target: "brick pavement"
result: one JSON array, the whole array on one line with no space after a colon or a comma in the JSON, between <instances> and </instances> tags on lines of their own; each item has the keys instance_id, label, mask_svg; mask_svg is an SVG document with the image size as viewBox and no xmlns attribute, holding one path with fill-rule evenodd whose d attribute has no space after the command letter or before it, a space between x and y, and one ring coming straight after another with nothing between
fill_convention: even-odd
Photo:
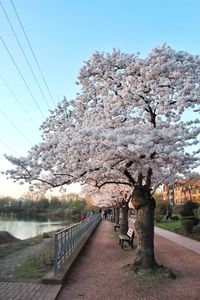
<instances>
[{"instance_id":1,"label":"brick pavement","mask_svg":"<svg viewBox=\"0 0 200 300\"><path fill-rule=\"evenodd\" d=\"M61 285L52 285L48 284L48 285L38 283L16 282L0 282L0 300L54 300L56 297L61 287Z\"/></svg>"}]
</instances>

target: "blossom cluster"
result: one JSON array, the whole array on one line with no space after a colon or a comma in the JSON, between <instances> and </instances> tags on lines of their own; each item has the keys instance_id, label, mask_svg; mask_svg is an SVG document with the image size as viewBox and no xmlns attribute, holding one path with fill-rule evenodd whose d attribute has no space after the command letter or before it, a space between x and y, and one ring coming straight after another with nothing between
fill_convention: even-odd
<instances>
[{"instance_id":1,"label":"blossom cluster","mask_svg":"<svg viewBox=\"0 0 200 300\"><path fill-rule=\"evenodd\" d=\"M175 51L166 45L154 48L146 59L142 59L137 55L130 55L114 49L112 53L102 53L96 52L81 68L78 80L81 91L73 101L69 101L65 98L51 114L41 127L43 139L41 143L33 147L26 158L7 157L17 168L7 171L7 175L18 181L39 182L39 188L44 188L61 186L75 182L92 185L100 188L107 184L125 185L132 188L139 183L145 185L150 189L156 188L159 184L173 181L178 177L186 174L199 165L199 149L188 151L195 144L198 148L200 128L199 124L200 84L200 57L181 51ZM190 110L188 120L183 116Z\"/></svg>"}]
</instances>

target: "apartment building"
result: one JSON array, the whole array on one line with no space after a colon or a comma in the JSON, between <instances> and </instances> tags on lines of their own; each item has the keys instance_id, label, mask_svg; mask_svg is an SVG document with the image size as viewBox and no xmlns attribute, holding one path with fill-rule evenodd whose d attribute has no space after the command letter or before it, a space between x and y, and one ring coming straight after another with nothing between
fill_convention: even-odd
<instances>
[{"instance_id":1,"label":"apartment building","mask_svg":"<svg viewBox=\"0 0 200 300\"><path fill-rule=\"evenodd\" d=\"M171 185L164 185L163 188L163 199L164 201L168 201L172 204L181 204L189 200L196 202L200 204L200 177L191 177L193 178L186 179L182 179L178 181Z\"/></svg>"}]
</instances>

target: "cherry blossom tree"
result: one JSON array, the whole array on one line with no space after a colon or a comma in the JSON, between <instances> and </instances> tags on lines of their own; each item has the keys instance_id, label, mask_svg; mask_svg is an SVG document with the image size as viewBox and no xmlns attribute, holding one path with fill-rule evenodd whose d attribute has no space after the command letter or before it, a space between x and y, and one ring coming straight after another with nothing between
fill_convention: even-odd
<instances>
[{"instance_id":1,"label":"cherry blossom tree","mask_svg":"<svg viewBox=\"0 0 200 300\"><path fill-rule=\"evenodd\" d=\"M135 228L138 238L138 245L134 267L152 268L157 265L154 255L154 217L155 201L152 195L159 184L172 182L182 175L186 175L199 165L199 148L190 148L199 144L199 118L198 120L200 97L200 57L181 51L175 51L166 45L152 49L150 54L144 59L136 55L125 54L118 50L113 50L112 54L96 52L84 65L80 72L78 83L81 88L80 93L74 101L69 102L65 99L47 121L42 125L43 135L43 142L32 149L27 157L22 159L7 157L17 168L6 173L14 179L30 182L38 180L45 186L59 186L77 181L93 185L101 188L108 184L126 185L132 188L132 203L137 211L137 219L135 223Z\"/></svg>"},{"instance_id":2,"label":"cherry blossom tree","mask_svg":"<svg viewBox=\"0 0 200 300\"><path fill-rule=\"evenodd\" d=\"M81 192L88 194L92 196L91 201L93 205L98 206L102 208L112 208L113 210L114 220L116 224L119 224L119 209L121 210L120 231L121 234L126 234L128 230L128 215L129 203L132 196L132 188L126 185L109 184L105 185L100 189L95 186L85 184Z\"/></svg>"}]
</instances>

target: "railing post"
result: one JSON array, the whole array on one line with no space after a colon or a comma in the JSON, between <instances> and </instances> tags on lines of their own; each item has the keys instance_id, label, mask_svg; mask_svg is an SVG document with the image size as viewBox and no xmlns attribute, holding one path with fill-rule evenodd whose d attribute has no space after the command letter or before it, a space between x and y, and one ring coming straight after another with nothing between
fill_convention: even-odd
<instances>
[{"instance_id":1,"label":"railing post","mask_svg":"<svg viewBox=\"0 0 200 300\"><path fill-rule=\"evenodd\" d=\"M58 242L57 235L55 235L55 242L54 247L55 245L54 261L54 273L57 274L58 264Z\"/></svg>"}]
</instances>

